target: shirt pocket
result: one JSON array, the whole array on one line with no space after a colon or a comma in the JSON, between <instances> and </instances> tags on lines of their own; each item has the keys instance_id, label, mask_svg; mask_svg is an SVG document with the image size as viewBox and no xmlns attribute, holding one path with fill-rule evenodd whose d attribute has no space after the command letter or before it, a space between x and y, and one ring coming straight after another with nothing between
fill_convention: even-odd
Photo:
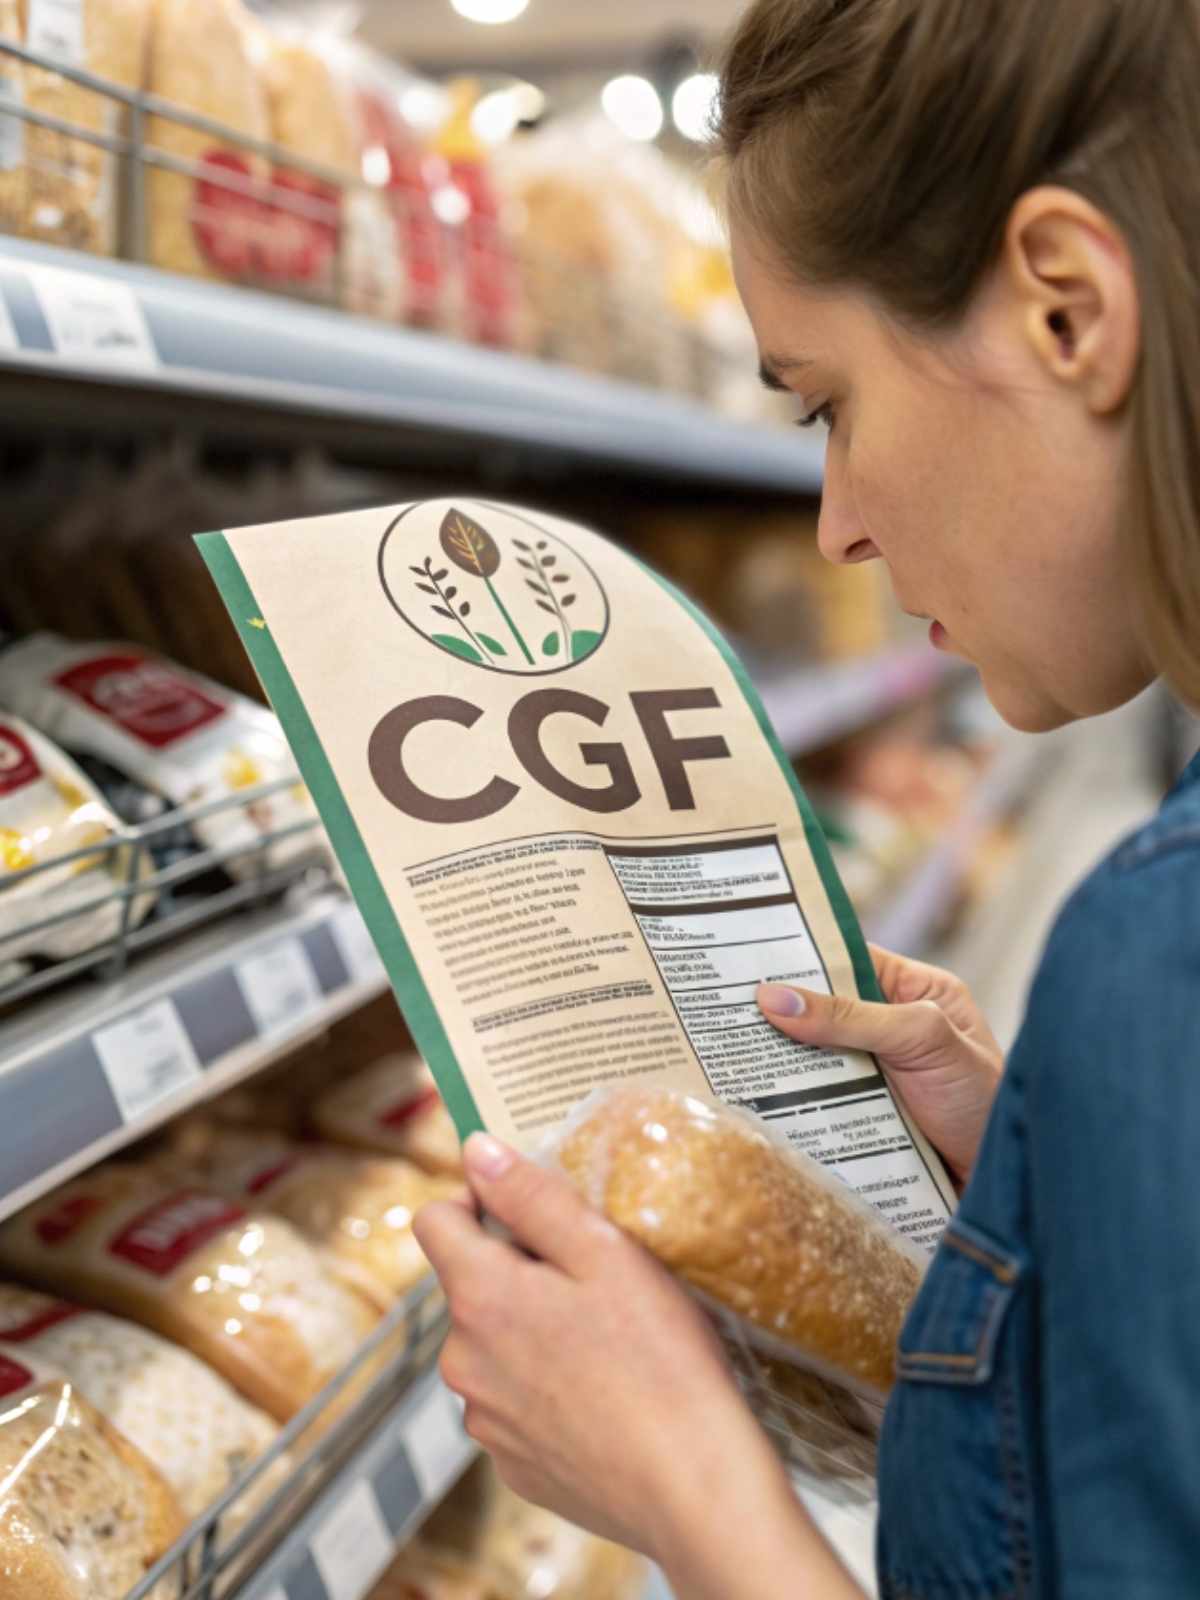
<instances>
[{"instance_id":1,"label":"shirt pocket","mask_svg":"<svg viewBox=\"0 0 1200 1600\"><path fill-rule=\"evenodd\" d=\"M1011 1600L1033 1593L1033 1537L1028 1448L1031 1396L1026 1378L1029 1356L1024 1265L1020 1257L971 1224L955 1219L949 1225L899 1339L896 1386L889 1403L881 1448L879 1562L883 1600Z\"/></svg>"}]
</instances>

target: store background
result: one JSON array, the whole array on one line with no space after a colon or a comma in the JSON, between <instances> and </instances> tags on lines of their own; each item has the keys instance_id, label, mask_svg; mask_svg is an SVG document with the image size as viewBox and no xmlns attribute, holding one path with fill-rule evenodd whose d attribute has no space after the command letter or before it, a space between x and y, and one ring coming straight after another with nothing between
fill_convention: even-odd
<instances>
[{"instance_id":1,"label":"store background","mask_svg":"<svg viewBox=\"0 0 1200 1600\"><path fill-rule=\"evenodd\" d=\"M829 570L814 548L821 438L789 429L789 408L765 393L703 186L702 134L711 52L737 7L712 1L420 0L238 5L226 0L0 0L0 442L5 470L3 628L89 642L124 639L252 697L256 685L189 541L195 531L446 492L504 494L593 523L669 574L715 616L743 651L821 815L870 935L952 967L969 982L1006 1042L1016 1032L1029 974L1058 902L1092 862L1151 809L1198 740L1193 724L1156 689L1117 714L1035 741L1006 732L965 673L897 612L878 569ZM218 1115L304 1133L329 1082L407 1043L375 958L329 867L315 819L285 812L290 780L267 763L180 813L107 772L110 799L136 827L75 864L106 876L108 898L80 952L44 961L28 934L62 869L30 878L21 840L0 820L0 1218L117 1151L160 1152L186 1112L224 1093ZM362 1600L370 1593L616 1600L645 1586L475 1483L436 1526L476 1575L375 1579L440 1500L468 1457L455 1409L432 1375L440 1312L425 1282L389 1313L362 1360L371 1388L313 1443L308 1411L286 1431L287 1465L263 1473L275 1487L227 1548L237 1502L201 1514L167 1563L204 1593L203 1562L225 1549L224 1584L248 1600ZM815 1507L867 1583L870 1520L824 1501ZM156 1058L136 1059L138 1028L153 1035Z\"/></svg>"}]
</instances>

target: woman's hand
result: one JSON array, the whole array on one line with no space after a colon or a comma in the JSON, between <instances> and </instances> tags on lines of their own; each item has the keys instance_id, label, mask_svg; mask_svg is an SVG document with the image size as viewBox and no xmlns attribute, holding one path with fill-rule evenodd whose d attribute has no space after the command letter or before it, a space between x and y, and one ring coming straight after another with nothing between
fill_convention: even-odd
<instances>
[{"instance_id":1,"label":"woman's hand","mask_svg":"<svg viewBox=\"0 0 1200 1600\"><path fill-rule=\"evenodd\" d=\"M960 1183L965 1183L976 1157L1004 1066L1002 1052L966 986L952 974L871 945L871 953L887 1005L773 985L761 986L757 998L764 1016L782 1032L804 1044L864 1049L877 1056L914 1120Z\"/></svg>"},{"instance_id":2,"label":"woman's hand","mask_svg":"<svg viewBox=\"0 0 1200 1600\"><path fill-rule=\"evenodd\" d=\"M475 1136L466 1145L468 1178L482 1207L511 1230L519 1249L486 1232L467 1200L430 1205L417 1216L416 1235L444 1285L453 1322L440 1365L444 1379L466 1402L465 1425L516 1492L600 1534L667 1562L678 1544L702 1546L701 1527L729 1496L731 1478L759 1488L768 1504L781 1473L737 1389L708 1320L672 1278L643 1250L585 1204L564 1178L528 1162L487 1136Z\"/></svg>"}]
</instances>

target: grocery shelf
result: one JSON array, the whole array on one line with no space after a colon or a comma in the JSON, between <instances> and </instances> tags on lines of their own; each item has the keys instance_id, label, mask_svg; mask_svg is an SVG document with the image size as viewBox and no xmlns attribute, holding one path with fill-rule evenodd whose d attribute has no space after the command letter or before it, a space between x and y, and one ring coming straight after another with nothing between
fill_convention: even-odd
<instances>
[{"instance_id":1,"label":"grocery shelf","mask_svg":"<svg viewBox=\"0 0 1200 1600\"><path fill-rule=\"evenodd\" d=\"M819 493L823 454L820 444L787 430L736 423L695 402L629 384L226 285L193 280L124 261L96 258L14 238L2 238L0 246L0 391L11 402L9 416L98 430L202 421L236 436L264 421L276 435L328 440L349 437L375 459L421 471L471 463L563 471L583 467L614 477L789 496Z\"/></svg>"},{"instance_id":2,"label":"grocery shelf","mask_svg":"<svg viewBox=\"0 0 1200 1600\"><path fill-rule=\"evenodd\" d=\"M788 754L795 758L857 731L905 706L970 677L973 671L964 663L922 644L893 648L865 658L782 672L765 670L759 676L759 692L781 743Z\"/></svg>"},{"instance_id":3,"label":"grocery shelf","mask_svg":"<svg viewBox=\"0 0 1200 1600\"><path fill-rule=\"evenodd\" d=\"M313 897L300 893L268 909L211 927L138 962L121 978L103 985L84 980L67 994L47 997L0 1022L0 1125L18 1132L0 1148L0 1217L6 1216L78 1171L140 1137L167 1119L249 1075L387 988L383 969L357 908L337 893Z\"/></svg>"}]
</instances>

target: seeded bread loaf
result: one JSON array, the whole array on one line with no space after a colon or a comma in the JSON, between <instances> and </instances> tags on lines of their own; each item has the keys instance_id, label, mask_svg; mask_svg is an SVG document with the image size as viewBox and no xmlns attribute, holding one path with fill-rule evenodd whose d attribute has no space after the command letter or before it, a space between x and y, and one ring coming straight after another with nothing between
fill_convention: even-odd
<instances>
[{"instance_id":1,"label":"seeded bread loaf","mask_svg":"<svg viewBox=\"0 0 1200 1600\"><path fill-rule=\"evenodd\" d=\"M6 1600L123 1600L183 1530L183 1520L165 1482L149 1461L88 1403L65 1375L16 1346L0 1345L0 1590ZM166 1600L172 1588L166 1579L156 1587L151 1600Z\"/></svg>"},{"instance_id":2,"label":"seeded bread loaf","mask_svg":"<svg viewBox=\"0 0 1200 1600\"><path fill-rule=\"evenodd\" d=\"M558 1152L559 1163L588 1199L698 1292L737 1315L782 1355L791 1347L816 1368L877 1397L893 1386L897 1337L922 1275L917 1256L862 1200L809 1158L778 1149L748 1118L673 1090L627 1087L605 1098L567 1133Z\"/></svg>"},{"instance_id":3,"label":"seeded bread loaf","mask_svg":"<svg viewBox=\"0 0 1200 1600\"><path fill-rule=\"evenodd\" d=\"M461 1174L460 1144L454 1124L439 1095L431 1072L418 1055L394 1053L385 1056L343 1080L316 1100L311 1116L318 1133L334 1142L377 1153L405 1157L432 1174Z\"/></svg>"}]
</instances>

